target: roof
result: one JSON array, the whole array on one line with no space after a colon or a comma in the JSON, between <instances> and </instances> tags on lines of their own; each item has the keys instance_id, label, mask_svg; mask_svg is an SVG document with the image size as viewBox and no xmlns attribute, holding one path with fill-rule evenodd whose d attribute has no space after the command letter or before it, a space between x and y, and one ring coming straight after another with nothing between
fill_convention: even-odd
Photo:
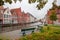
<instances>
[{"instance_id":1,"label":"roof","mask_svg":"<svg viewBox=\"0 0 60 40\"><path fill-rule=\"evenodd\" d=\"M10 13L15 13L19 16L22 15L21 8L17 8L9 10L12 12Z\"/></svg>"},{"instance_id":2,"label":"roof","mask_svg":"<svg viewBox=\"0 0 60 40\"><path fill-rule=\"evenodd\" d=\"M36 19L37 18L32 15L33 14L28 13L27 14L29 15Z\"/></svg>"},{"instance_id":3,"label":"roof","mask_svg":"<svg viewBox=\"0 0 60 40\"><path fill-rule=\"evenodd\" d=\"M21 11L21 8L14 8L16 9L12 9L9 11L13 12L18 10Z\"/></svg>"},{"instance_id":4,"label":"roof","mask_svg":"<svg viewBox=\"0 0 60 40\"><path fill-rule=\"evenodd\" d=\"M5 8L4 10L4 14L9 15L11 15L11 13L9 9L10 8Z\"/></svg>"},{"instance_id":5,"label":"roof","mask_svg":"<svg viewBox=\"0 0 60 40\"><path fill-rule=\"evenodd\" d=\"M25 17L30 16L28 14L23 11L22 13Z\"/></svg>"}]
</instances>

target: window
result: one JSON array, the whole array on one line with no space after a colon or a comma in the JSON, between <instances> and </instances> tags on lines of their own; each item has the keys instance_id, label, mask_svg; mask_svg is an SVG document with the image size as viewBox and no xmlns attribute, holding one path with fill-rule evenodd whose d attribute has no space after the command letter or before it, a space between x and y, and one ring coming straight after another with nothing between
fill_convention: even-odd
<instances>
[{"instance_id":1,"label":"window","mask_svg":"<svg viewBox=\"0 0 60 40\"><path fill-rule=\"evenodd\" d=\"M4 24L12 23L12 20L8 19L4 19Z\"/></svg>"},{"instance_id":2,"label":"window","mask_svg":"<svg viewBox=\"0 0 60 40\"><path fill-rule=\"evenodd\" d=\"M4 14L4 18L7 18L7 15Z\"/></svg>"},{"instance_id":3,"label":"window","mask_svg":"<svg viewBox=\"0 0 60 40\"><path fill-rule=\"evenodd\" d=\"M0 19L0 24L4 23L2 22L4 21Z\"/></svg>"}]
</instances>

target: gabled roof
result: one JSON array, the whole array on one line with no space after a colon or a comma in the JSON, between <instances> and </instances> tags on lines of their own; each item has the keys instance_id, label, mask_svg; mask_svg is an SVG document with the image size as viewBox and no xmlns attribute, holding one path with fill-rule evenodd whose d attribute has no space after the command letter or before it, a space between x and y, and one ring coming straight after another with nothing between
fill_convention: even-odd
<instances>
[{"instance_id":1,"label":"gabled roof","mask_svg":"<svg viewBox=\"0 0 60 40\"><path fill-rule=\"evenodd\" d=\"M4 10L4 14L11 15L11 13L9 9L10 8L5 8Z\"/></svg>"},{"instance_id":2,"label":"gabled roof","mask_svg":"<svg viewBox=\"0 0 60 40\"><path fill-rule=\"evenodd\" d=\"M33 14L28 13L27 14L36 19L37 18L32 15Z\"/></svg>"},{"instance_id":3,"label":"gabled roof","mask_svg":"<svg viewBox=\"0 0 60 40\"><path fill-rule=\"evenodd\" d=\"M15 13L19 16L20 15L22 15L21 10L21 8L17 8L9 10L12 12L10 13Z\"/></svg>"},{"instance_id":4,"label":"gabled roof","mask_svg":"<svg viewBox=\"0 0 60 40\"><path fill-rule=\"evenodd\" d=\"M21 11L21 8L14 8L16 9L12 9L9 11L13 12L18 10Z\"/></svg>"}]
</instances>

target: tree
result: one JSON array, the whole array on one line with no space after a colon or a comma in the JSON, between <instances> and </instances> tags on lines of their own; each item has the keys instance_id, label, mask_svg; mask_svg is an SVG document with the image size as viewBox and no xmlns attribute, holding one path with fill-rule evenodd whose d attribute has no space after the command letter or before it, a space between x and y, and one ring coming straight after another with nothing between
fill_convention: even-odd
<instances>
[{"instance_id":1,"label":"tree","mask_svg":"<svg viewBox=\"0 0 60 40\"><path fill-rule=\"evenodd\" d=\"M54 3L53 2L53 7L49 10L56 10L54 9L59 8L59 6L58 6Z\"/></svg>"},{"instance_id":2,"label":"tree","mask_svg":"<svg viewBox=\"0 0 60 40\"><path fill-rule=\"evenodd\" d=\"M50 21L51 19L54 25L54 21L58 20L57 19L57 16L55 12L51 12L53 13L50 15Z\"/></svg>"},{"instance_id":3,"label":"tree","mask_svg":"<svg viewBox=\"0 0 60 40\"><path fill-rule=\"evenodd\" d=\"M29 0L30 5L32 3L38 2L37 6L35 6L39 9L38 10L44 7L44 6L47 2L49 0Z\"/></svg>"},{"instance_id":4,"label":"tree","mask_svg":"<svg viewBox=\"0 0 60 40\"><path fill-rule=\"evenodd\" d=\"M43 8L44 6L48 1L49 0L28 0L29 4L33 3L38 2L37 6L35 6L39 9ZM0 6L4 5L4 2L8 3L7 2L11 4L12 2L12 0L4 0L0 0ZM16 4L16 2L17 0L13 0ZM55 3L57 1L55 0L53 3ZM21 2L23 0L19 0Z\"/></svg>"},{"instance_id":5,"label":"tree","mask_svg":"<svg viewBox=\"0 0 60 40\"><path fill-rule=\"evenodd\" d=\"M12 0L0 0L0 6L4 5L4 2L8 3L7 2L11 4L12 2ZM21 2L23 0L18 0ZM14 0L15 3L17 0Z\"/></svg>"}]
</instances>

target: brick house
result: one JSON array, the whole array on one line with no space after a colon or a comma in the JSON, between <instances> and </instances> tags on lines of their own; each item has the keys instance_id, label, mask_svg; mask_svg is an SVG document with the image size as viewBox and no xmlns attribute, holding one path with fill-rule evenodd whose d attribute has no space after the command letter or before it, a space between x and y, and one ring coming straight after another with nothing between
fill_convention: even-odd
<instances>
[{"instance_id":1,"label":"brick house","mask_svg":"<svg viewBox=\"0 0 60 40\"><path fill-rule=\"evenodd\" d=\"M29 15L23 11L22 14L22 18L21 22L23 22L28 23L30 20L29 16L30 18L30 15Z\"/></svg>"},{"instance_id":2,"label":"brick house","mask_svg":"<svg viewBox=\"0 0 60 40\"><path fill-rule=\"evenodd\" d=\"M46 16L48 17L46 19L48 20L46 21L48 24L52 24L52 22L49 17L52 13L50 12L55 11L58 19L53 23L58 24L60 24L60 9L58 8L53 9L55 10L49 10Z\"/></svg>"},{"instance_id":3,"label":"brick house","mask_svg":"<svg viewBox=\"0 0 60 40\"><path fill-rule=\"evenodd\" d=\"M20 23L21 18L22 14L21 12L21 8L17 8L15 9L11 9L12 17L12 23Z\"/></svg>"},{"instance_id":4,"label":"brick house","mask_svg":"<svg viewBox=\"0 0 60 40\"><path fill-rule=\"evenodd\" d=\"M29 14L28 16L25 12L21 12L21 8L17 8L15 9L11 9L12 17L13 23L19 23L28 22L29 20Z\"/></svg>"}]
</instances>

